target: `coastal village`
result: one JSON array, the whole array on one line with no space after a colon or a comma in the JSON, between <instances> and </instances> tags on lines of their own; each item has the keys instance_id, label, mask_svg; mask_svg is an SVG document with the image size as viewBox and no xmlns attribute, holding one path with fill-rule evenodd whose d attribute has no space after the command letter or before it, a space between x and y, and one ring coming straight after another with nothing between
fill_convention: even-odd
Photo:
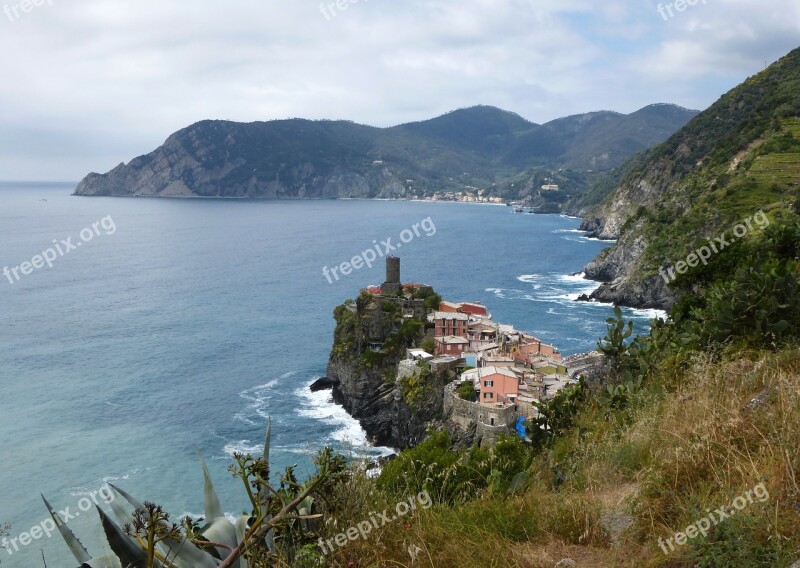
<instances>
[{"instance_id":1,"label":"coastal village","mask_svg":"<svg viewBox=\"0 0 800 568\"><path fill-rule=\"evenodd\" d=\"M454 371L459 379L445 386L444 407L450 421L463 428L476 427L480 438L490 442L501 434L515 430L524 436L523 421L537 416L537 403L552 398L565 387L578 382L582 374L603 363L603 356L597 352L584 353L564 358L557 348L509 325L495 322L486 307L478 303L441 301L437 309L426 309L422 300L415 298L422 289L431 290L429 286L418 284L400 284L400 258L388 257L387 262L387 280L380 286L371 286L362 291L385 301L399 302L405 318L427 319L432 335L434 349L411 348L406 350L406 357L398 363L397 380L417 374L423 369ZM375 344L370 347L379 351L383 345Z\"/></svg>"}]
</instances>

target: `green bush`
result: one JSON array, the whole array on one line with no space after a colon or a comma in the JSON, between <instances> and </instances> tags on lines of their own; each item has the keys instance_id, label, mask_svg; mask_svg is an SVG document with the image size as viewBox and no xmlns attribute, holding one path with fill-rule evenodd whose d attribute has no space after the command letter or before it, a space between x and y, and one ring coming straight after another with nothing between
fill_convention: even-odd
<instances>
[{"instance_id":1,"label":"green bush","mask_svg":"<svg viewBox=\"0 0 800 568\"><path fill-rule=\"evenodd\" d=\"M773 347L782 343L787 337L796 337L800 329L800 283L795 262L770 260L751 267L737 270L734 280L713 285L707 295L707 307L693 311L695 322L702 342L707 345L713 343L728 343L737 339L742 339L752 346Z\"/></svg>"},{"instance_id":2,"label":"green bush","mask_svg":"<svg viewBox=\"0 0 800 568\"><path fill-rule=\"evenodd\" d=\"M473 383L470 381L465 381L458 389L458 394L461 399L466 400L472 402L476 402L477 398L477 392L474 387Z\"/></svg>"}]
</instances>

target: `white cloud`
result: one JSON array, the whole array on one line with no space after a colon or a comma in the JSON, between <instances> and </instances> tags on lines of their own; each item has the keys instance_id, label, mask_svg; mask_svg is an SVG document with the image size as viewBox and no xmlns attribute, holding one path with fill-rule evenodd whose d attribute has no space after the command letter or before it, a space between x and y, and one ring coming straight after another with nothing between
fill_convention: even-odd
<instances>
[{"instance_id":1,"label":"white cloud","mask_svg":"<svg viewBox=\"0 0 800 568\"><path fill-rule=\"evenodd\" d=\"M658 14L654 0L504 0L362 0L326 19L317 0L231 0L225 3L197 0L190 4L171 0L53 0L12 21L0 13L0 159L0 177L7 179L78 179L90 170L102 171L156 147L173 131L206 117L247 121L289 117L344 118L382 126L431 117L458 107L484 103L500 106L538 122L569 114L604 108L629 112L653 102L672 102L696 108L707 106L728 88L795 47L800 29L800 6L787 6L785 0L707 0L665 22Z\"/></svg>"}]
</instances>

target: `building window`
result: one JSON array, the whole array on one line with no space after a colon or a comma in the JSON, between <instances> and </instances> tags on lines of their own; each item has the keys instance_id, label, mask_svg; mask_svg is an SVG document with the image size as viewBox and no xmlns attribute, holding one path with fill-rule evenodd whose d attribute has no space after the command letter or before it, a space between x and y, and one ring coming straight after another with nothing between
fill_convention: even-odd
<instances>
[{"instance_id":1,"label":"building window","mask_svg":"<svg viewBox=\"0 0 800 568\"><path fill-rule=\"evenodd\" d=\"M494 382L492 381L485 381L484 384L485 387L492 387L494 386Z\"/></svg>"}]
</instances>

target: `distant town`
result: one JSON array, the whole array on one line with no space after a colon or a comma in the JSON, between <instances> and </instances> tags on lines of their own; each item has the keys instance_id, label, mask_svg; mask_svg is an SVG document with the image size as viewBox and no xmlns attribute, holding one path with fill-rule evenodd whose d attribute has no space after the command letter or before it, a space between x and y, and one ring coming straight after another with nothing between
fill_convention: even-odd
<instances>
[{"instance_id":1,"label":"distant town","mask_svg":"<svg viewBox=\"0 0 800 568\"><path fill-rule=\"evenodd\" d=\"M426 196L412 195L410 199L420 201L443 201L469 203L477 203L503 205L515 205L522 206L523 202L513 202L507 201L501 197L489 196L488 191L477 188L468 187L463 191L436 192L430 196ZM559 191L559 185L553 184L546 184L541 186L541 191L545 192L552 191ZM406 182L413 182L413 179Z\"/></svg>"}]
</instances>

